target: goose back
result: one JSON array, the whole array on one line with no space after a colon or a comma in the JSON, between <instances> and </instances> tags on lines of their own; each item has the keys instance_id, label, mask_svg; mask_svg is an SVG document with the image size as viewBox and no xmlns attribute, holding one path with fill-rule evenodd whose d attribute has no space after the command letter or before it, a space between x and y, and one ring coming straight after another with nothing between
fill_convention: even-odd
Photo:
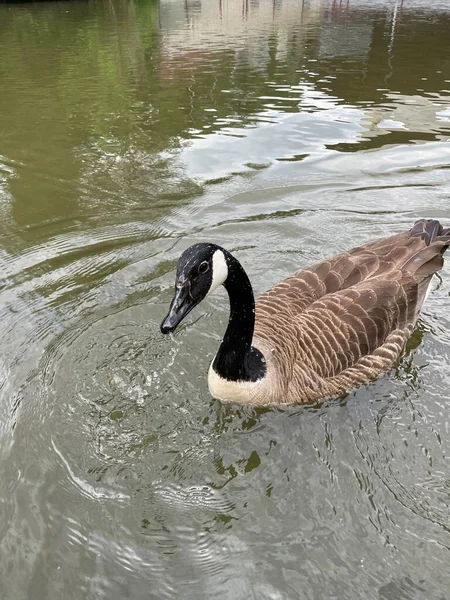
<instances>
[{"instance_id":1,"label":"goose back","mask_svg":"<svg viewBox=\"0 0 450 600\"><path fill-rule=\"evenodd\" d=\"M443 229L438 222L421 220L417 222L411 230L354 248L296 273L263 294L256 302L256 321L253 345L263 352L267 365L267 374L260 382L242 383L221 390L221 395L230 393L234 401L257 403L312 402L322 398L339 395L351 388L374 379L397 362L415 325L433 274L443 266L443 253L450 243L450 231Z\"/></svg>"}]
</instances>

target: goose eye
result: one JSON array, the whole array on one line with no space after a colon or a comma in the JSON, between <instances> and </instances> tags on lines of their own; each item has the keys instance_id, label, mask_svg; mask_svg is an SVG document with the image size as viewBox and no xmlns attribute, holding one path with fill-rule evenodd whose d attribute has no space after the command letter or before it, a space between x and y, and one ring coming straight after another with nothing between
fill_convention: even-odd
<instances>
[{"instance_id":1,"label":"goose eye","mask_svg":"<svg viewBox=\"0 0 450 600\"><path fill-rule=\"evenodd\" d=\"M207 272L209 268L209 264L207 261L203 261L199 266L198 270L200 274L203 274Z\"/></svg>"}]
</instances>

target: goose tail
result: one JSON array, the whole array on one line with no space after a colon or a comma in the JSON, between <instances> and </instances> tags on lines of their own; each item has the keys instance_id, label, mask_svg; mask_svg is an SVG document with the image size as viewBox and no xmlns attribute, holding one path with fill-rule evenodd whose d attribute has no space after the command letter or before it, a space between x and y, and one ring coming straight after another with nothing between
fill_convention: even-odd
<instances>
[{"instance_id":1,"label":"goose tail","mask_svg":"<svg viewBox=\"0 0 450 600\"><path fill-rule=\"evenodd\" d=\"M435 242L438 241L442 243L442 254L447 249L450 244L450 227L444 228L438 220L430 219L419 219L413 226L409 233L413 237L421 237L424 241L426 246L429 246Z\"/></svg>"},{"instance_id":2,"label":"goose tail","mask_svg":"<svg viewBox=\"0 0 450 600\"><path fill-rule=\"evenodd\" d=\"M404 268L412 274L419 281L429 278L435 273L443 267L443 255L450 245L450 228L444 228L439 221L431 219L421 219L415 223L409 233L411 237L419 237L424 241L424 246L414 253L404 264Z\"/></svg>"}]
</instances>

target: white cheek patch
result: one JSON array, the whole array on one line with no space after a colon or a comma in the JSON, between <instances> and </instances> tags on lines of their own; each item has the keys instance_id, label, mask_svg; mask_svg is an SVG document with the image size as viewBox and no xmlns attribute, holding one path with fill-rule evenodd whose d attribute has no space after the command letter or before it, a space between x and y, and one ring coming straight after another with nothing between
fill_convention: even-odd
<instances>
[{"instance_id":1,"label":"white cheek patch","mask_svg":"<svg viewBox=\"0 0 450 600\"><path fill-rule=\"evenodd\" d=\"M228 268L224 254L221 250L216 250L213 255L212 264L212 280L210 288L207 295L211 293L218 287L225 282L228 276Z\"/></svg>"}]
</instances>

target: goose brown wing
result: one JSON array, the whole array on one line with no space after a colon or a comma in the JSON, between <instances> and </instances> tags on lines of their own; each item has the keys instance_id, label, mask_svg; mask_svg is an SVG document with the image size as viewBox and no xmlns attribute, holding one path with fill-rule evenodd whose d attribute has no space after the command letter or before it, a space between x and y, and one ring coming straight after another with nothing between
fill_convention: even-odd
<instances>
[{"instance_id":1,"label":"goose brown wing","mask_svg":"<svg viewBox=\"0 0 450 600\"><path fill-rule=\"evenodd\" d=\"M392 269L392 265L405 260L410 253L412 245L416 250L424 244L419 238L411 239L408 232L404 232L364 246L354 248L348 252L343 252L303 270L297 272L261 295L258 301L259 306L269 311L273 310L277 311L281 301L283 309L288 304L293 307L296 312L301 312L315 301L324 296L350 287L360 282Z\"/></svg>"},{"instance_id":2,"label":"goose brown wing","mask_svg":"<svg viewBox=\"0 0 450 600\"><path fill-rule=\"evenodd\" d=\"M297 367L301 366L302 370L326 379L334 377L355 364L363 357L371 354L386 342L389 335L396 330L407 330L415 321L420 303L419 297L424 295L427 286L419 286L412 276L402 277L401 272L391 274L391 280L377 278L356 285L351 288L326 295L315 301L300 313L295 313L292 306L284 305L283 314L277 311L270 316L266 311L257 312L256 338L273 351L272 357L284 381L292 380Z\"/></svg>"},{"instance_id":3,"label":"goose brown wing","mask_svg":"<svg viewBox=\"0 0 450 600\"><path fill-rule=\"evenodd\" d=\"M425 271L432 273L442 267L442 254L450 242L450 230L444 230L438 221L421 219L415 223L411 230L380 239L324 260L287 278L260 296L257 305L262 311L275 312L282 310L289 304L295 313L300 313L317 300L327 295L349 288L367 280L377 277L392 278L391 272L407 268L412 273L416 272L419 265L424 265L423 276ZM409 261L410 266L406 267Z\"/></svg>"},{"instance_id":4,"label":"goose brown wing","mask_svg":"<svg viewBox=\"0 0 450 600\"><path fill-rule=\"evenodd\" d=\"M300 362L311 369L322 378L331 378L351 367L355 366L361 358L373 354L378 348L382 347L393 332L405 332L405 340L415 322L427 288L428 281L420 284L411 276L402 276L401 272L391 273L392 280L378 278L324 297L310 306L298 320L298 352L295 362ZM402 348L396 345L391 361L395 361Z\"/></svg>"},{"instance_id":5,"label":"goose brown wing","mask_svg":"<svg viewBox=\"0 0 450 600\"><path fill-rule=\"evenodd\" d=\"M255 337L262 341L262 345L272 351L271 357L283 381L292 381L298 368L324 379L334 378L344 371L356 365L361 359L378 351L388 353L385 369L397 359L415 323L432 276L443 264L442 253L450 243L450 232L433 227L433 222L427 222L422 232L417 223L412 230L338 256L289 278L261 297L257 303ZM397 336L395 345L390 343L393 334ZM412 235L416 227L418 231Z\"/></svg>"}]
</instances>

